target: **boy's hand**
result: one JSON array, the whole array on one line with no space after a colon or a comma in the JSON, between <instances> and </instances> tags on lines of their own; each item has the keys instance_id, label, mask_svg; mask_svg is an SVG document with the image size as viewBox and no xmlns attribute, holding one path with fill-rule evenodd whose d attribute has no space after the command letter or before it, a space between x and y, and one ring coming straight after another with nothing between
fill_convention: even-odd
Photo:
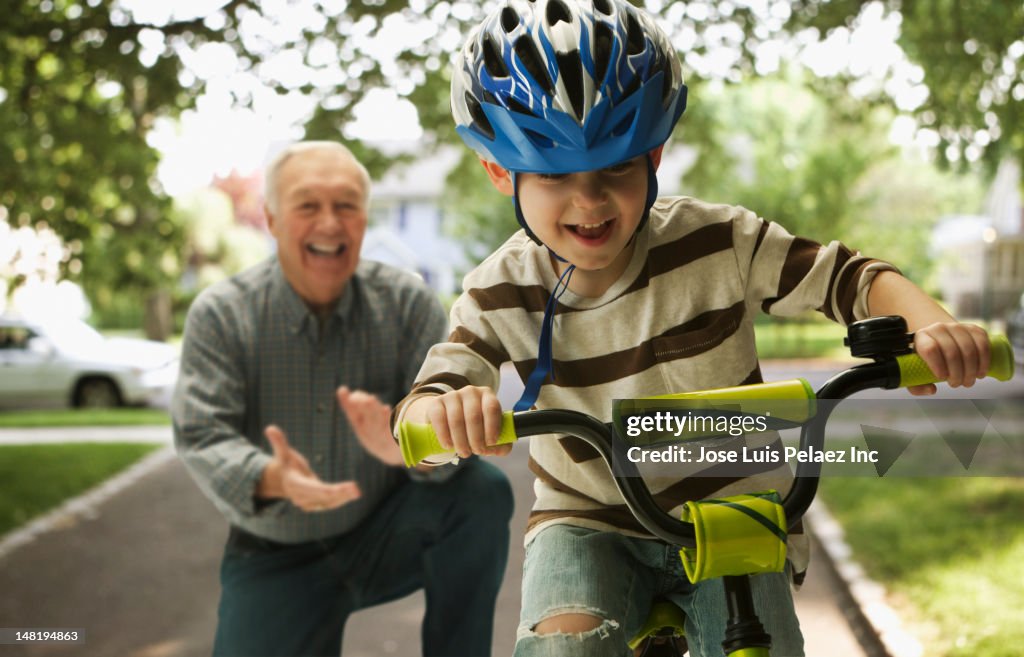
<instances>
[{"instance_id":1,"label":"boy's hand","mask_svg":"<svg viewBox=\"0 0 1024 657\"><path fill-rule=\"evenodd\" d=\"M504 456L510 452L512 445L494 445L499 438L502 420L502 411L500 403L493 391L487 387L469 386L442 395L421 398L411 404L404 418L408 421L426 421L431 424L442 447L453 451L464 459L472 454L490 456Z\"/></svg>"},{"instance_id":2,"label":"boy's hand","mask_svg":"<svg viewBox=\"0 0 1024 657\"><path fill-rule=\"evenodd\" d=\"M351 391L344 385L337 390L337 398L363 448L386 465L395 466L404 465L400 448L394 438L390 428L391 407L381 402L375 395L362 391Z\"/></svg>"},{"instance_id":3,"label":"boy's hand","mask_svg":"<svg viewBox=\"0 0 1024 657\"><path fill-rule=\"evenodd\" d=\"M986 331L979 326L954 322L938 322L915 331L914 346L916 352L936 375L945 381L950 387L972 387L977 379L985 377L990 366L990 344ZM933 383L907 388L912 395L927 395L934 394L937 388Z\"/></svg>"}]
</instances>

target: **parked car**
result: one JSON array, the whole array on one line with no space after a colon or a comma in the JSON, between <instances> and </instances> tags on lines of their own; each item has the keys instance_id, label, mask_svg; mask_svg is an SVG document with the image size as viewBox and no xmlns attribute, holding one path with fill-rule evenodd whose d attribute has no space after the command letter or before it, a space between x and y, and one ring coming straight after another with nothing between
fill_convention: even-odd
<instances>
[{"instance_id":1,"label":"parked car","mask_svg":"<svg viewBox=\"0 0 1024 657\"><path fill-rule=\"evenodd\" d=\"M0 407L39 407L43 406L110 407L125 405L167 405L178 374L178 357L175 348L164 343L128 338L107 338L81 320L66 317L40 319L0 316Z\"/></svg>"},{"instance_id":2,"label":"parked car","mask_svg":"<svg viewBox=\"0 0 1024 657\"><path fill-rule=\"evenodd\" d=\"M1007 322L1007 336L1012 345L1016 361L1024 367L1024 295L1022 295L1018 309L1010 316Z\"/></svg>"}]
</instances>

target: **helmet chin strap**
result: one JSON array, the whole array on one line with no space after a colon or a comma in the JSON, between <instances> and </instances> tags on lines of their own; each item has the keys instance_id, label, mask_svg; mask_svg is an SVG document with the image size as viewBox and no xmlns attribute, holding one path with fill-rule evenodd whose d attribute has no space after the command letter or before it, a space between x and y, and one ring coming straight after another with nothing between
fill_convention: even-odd
<instances>
[{"instance_id":1,"label":"helmet chin strap","mask_svg":"<svg viewBox=\"0 0 1024 657\"><path fill-rule=\"evenodd\" d=\"M518 178L515 172L511 172L513 191L513 203L517 220L531 239L539 245L545 246L554 258L569 265L556 284L546 304L539 341L537 363L525 383L524 391L512 410L518 412L531 409L539 396L540 390L549 373L554 381L552 338L554 316L558 300L567 289L576 266L560 256L541 242L528 226L519 203ZM631 239L635 238L648 221L650 210L657 198L658 184L653 159L648 155L647 162L647 192L643 214L636 230Z\"/></svg>"}]
</instances>

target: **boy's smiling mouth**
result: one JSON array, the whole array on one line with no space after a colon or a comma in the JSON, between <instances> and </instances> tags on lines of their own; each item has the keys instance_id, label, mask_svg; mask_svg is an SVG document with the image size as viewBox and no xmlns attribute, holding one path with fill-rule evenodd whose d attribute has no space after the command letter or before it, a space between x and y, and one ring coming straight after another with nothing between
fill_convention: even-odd
<instances>
[{"instance_id":1,"label":"boy's smiling mouth","mask_svg":"<svg viewBox=\"0 0 1024 657\"><path fill-rule=\"evenodd\" d=\"M603 221L590 223L566 224L566 228L582 241L587 244L594 245L601 243L610 235L616 219L612 218Z\"/></svg>"}]
</instances>

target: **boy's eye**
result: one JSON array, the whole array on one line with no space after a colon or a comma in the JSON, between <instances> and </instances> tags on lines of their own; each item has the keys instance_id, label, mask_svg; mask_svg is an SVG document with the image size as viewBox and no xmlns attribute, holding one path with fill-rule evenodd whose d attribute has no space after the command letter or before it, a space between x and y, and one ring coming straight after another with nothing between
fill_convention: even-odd
<instances>
[{"instance_id":1,"label":"boy's eye","mask_svg":"<svg viewBox=\"0 0 1024 657\"><path fill-rule=\"evenodd\" d=\"M633 159L610 166L602 170L605 172L611 174L620 174L631 170L638 160Z\"/></svg>"},{"instance_id":2,"label":"boy's eye","mask_svg":"<svg viewBox=\"0 0 1024 657\"><path fill-rule=\"evenodd\" d=\"M539 175L540 179L553 182L560 181L566 179L567 174L559 174L541 173Z\"/></svg>"}]
</instances>

